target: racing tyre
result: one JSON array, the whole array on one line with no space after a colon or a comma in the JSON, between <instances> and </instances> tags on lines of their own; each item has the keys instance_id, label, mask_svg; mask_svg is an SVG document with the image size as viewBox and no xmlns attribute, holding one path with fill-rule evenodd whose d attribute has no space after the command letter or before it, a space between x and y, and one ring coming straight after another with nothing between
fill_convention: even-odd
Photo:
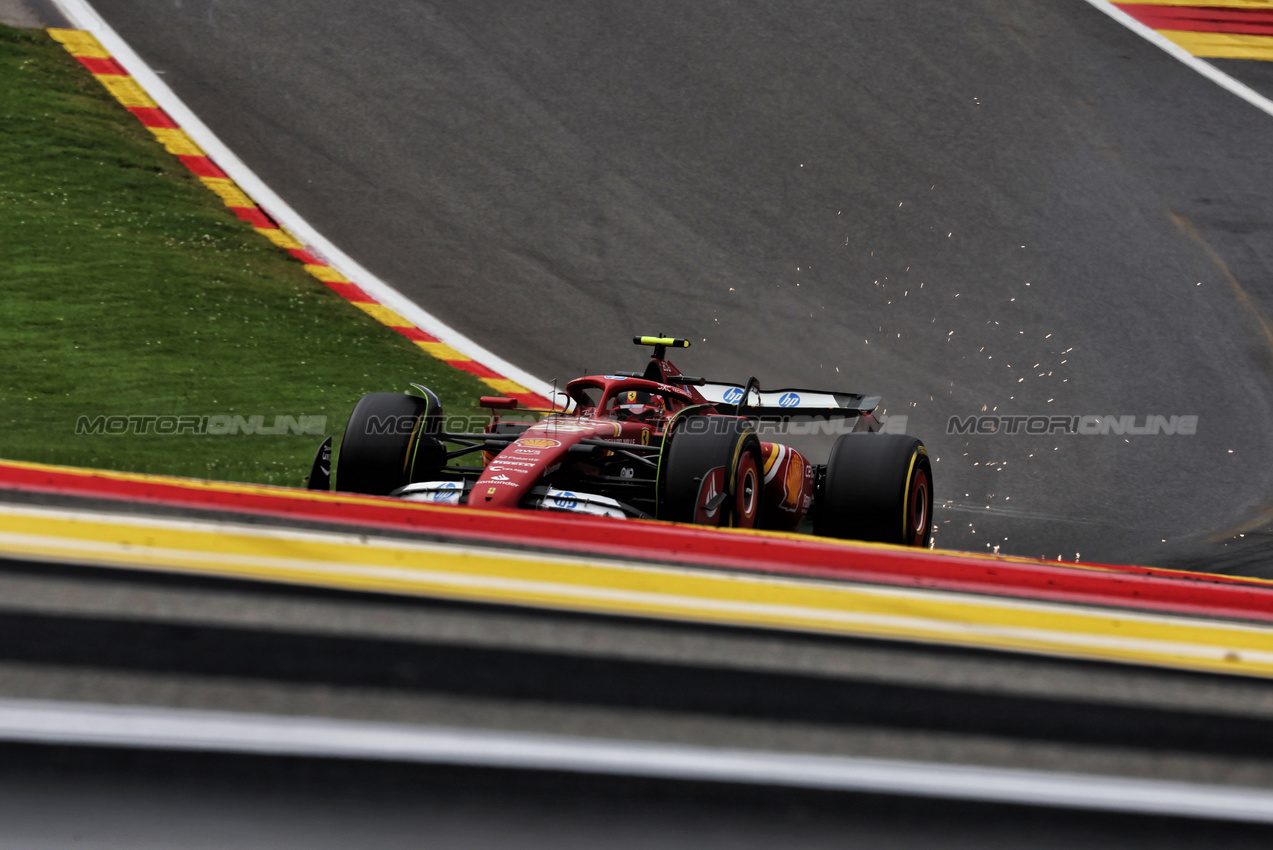
<instances>
[{"instance_id":1,"label":"racing tyre","mask_svg":"<svg viewBox=\"0 0 1273 850\"><path fill-rule=\"evenodd\" d=\"M814 516L814 532L821 536L925 547L931 538L933 494L931 465L925 448L919 439L902 434L850 433L839 437L831 449L822 486L816 497Z\"/></svg>"},{"instance_id":2,"label":"racing tyre","mask_svg":"<svg viewBox=\"0 0 1273 850\"><path fill-rule=\"evenodd\" d=\"M658 473L658 516L662 519L690 523L748 528L754 528L761 513L763 489L762 457L759 439L746 420L712 416L690 416L677 419L665 440Z\"/></svg>"},{"instance_id":3,"label":"racing tyre","mask_svg":"<svg viewBox=\"0 0 1273 850\"><path fill-rule=\"evenodd\" d=\"M395 393L371 393L363 396L350 416L341 443L336 472L336 487L341 491L384 496L409 482L435 479L446 461L445 447L436 436L441 426L441 406L434 394L428 391L427 398Z\"/></svg>"}]
</instances>

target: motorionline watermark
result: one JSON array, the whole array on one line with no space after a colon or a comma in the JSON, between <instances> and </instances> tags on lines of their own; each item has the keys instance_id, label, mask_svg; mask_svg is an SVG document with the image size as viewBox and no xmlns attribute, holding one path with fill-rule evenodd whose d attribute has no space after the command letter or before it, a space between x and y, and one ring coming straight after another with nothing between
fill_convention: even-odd
<instances>
[{"instance_id":1,"label":"motorionline watermark","mask_svg":"<svg viewBox=\"0 0 1273 850\"><path fill-rule=\"evenodd\" d=\"M75 422L76 436L177 435L216 436L251 435L273 436L296 435L321 436L327 433L328 416L324 415L292 415L274 414L234 415L214 414L210 415L101 414L94 416L80 415ZM757 421L752 424L759 436L788 435L793 436L836 435L853 432L861 427L858 417L791 416L775 421ZM370 416L364 421L366 435L410 435L418 428L418 415L395 416ZM484 432L491 420L488 416L476 415L444 416L439 431L452 434L478 434ZM684 425L690 431L724 426L735 420L718 417L694 417ZM885 433L906 433L907 416L882 417ZM531 425L540 420L535 418L503 417L502 423Z\"/></svg>"},{"instance_id":2,"label":"motorionline watermark","mask_svg":"<svg viewBox=\"0 0 1273 850\"><path fill-rule=\"evenodd\" d=\"M1048 435L1059 434L1137 436L1164 435L1191 436L1196 434L1199 416L1193 415L1147 415L1143 417L1131 415L984 415L950 416L947 426L946 435L987 435L1010 434Z\"/></svg>"},{"instance_id":3,"label":"motorionline watermark","mask_svg":"<svg viewBox=\"0 0 1273 850\"><path fill-rule=\"evenodd\" d=\"M840 435L862 430L861 420L858 416L844 417L795 416L773 421L761 420L756 422L754 426L758 436L799 436ZM894 416L880 416L882 433L906 434L908 418L905 414Z\"/></svg>"},{"instance_id":4,"label":"motorionline watermark","mask_svg":"<svg viewBox=\"0 0 1273 850\"><path fill-rule=\"evenodd\" d=\"M793 415L772 421L766 420L754 421L752 427L759 436L795 436L836 435L850 433L861 428L859 416L797 416ZM369 416L362 425L367 436L410 435L417 429L419 417L413 414L384 416ZM443 419L439 431L450 434L474 434L483 432L490 420L480 416L448 416ZM705 433L715 429L725 430L733 427L737 420L731 417L695 416L682 421L680 430L695 433ZM906 415L884 417L882 431L888 433L905 433L907 422ZM502 417L501 424L534 424L540 420ZM568 418L559 421L560 427L577 427ZM544 427L551 429L554 421L547 420ZM648 424L655 425L657 420L651 419Z\"/></svg>"},{"instance_id":5,"label":"motorionline watermark","mask_svg":"<svg viewBox=\"0 0 1273 850\"><path fill-rule=\"evenodd\" d=\"M303 435L318 436L326 433L327 415L303 415L299 416L264 414L258 415L119 415L78 416L75 426L76 436L121 435L209 435L214 436L245 435Z\"/></svg>"}]
</instances>

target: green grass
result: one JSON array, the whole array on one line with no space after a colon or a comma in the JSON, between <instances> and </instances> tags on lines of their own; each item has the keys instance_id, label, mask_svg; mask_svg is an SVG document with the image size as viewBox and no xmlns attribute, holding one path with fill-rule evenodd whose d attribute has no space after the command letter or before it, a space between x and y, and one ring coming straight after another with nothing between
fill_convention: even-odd
<instances>
[{"instance_id":1,"label":"green grass","mask_svg":"<svg viewBox=\"0 0 1273 850\"><path fill-rule=\"evenodd\" d=\"M43 33L0 27L0 458L258 483L301 484L320 437L301 435L75 435L77 419L107 414L229 416L326 415L328 433L339 435L354 404L365 392L405 390L410 380L431 385L453 413L477 413L476 398L489 390L475 378L447 367L336 296L224 207L72 58Z\"/></svg>"}]
</instances>

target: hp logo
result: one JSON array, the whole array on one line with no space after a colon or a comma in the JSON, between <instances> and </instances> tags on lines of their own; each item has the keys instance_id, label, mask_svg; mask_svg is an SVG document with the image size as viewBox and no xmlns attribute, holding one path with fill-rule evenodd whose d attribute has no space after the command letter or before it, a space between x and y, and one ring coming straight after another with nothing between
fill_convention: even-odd
<instances>
[{"instance_id":1,"label":"hp logo","mask_svg":"<svg viewBox=\"0 0 1273 850\"><path fill-rule=\"evenodd\" d=\"M779 399L779 406L785 408L796 407L800 402L800 397L797 393L789 392L782 395Z\"/></svg>"}]
</instances>

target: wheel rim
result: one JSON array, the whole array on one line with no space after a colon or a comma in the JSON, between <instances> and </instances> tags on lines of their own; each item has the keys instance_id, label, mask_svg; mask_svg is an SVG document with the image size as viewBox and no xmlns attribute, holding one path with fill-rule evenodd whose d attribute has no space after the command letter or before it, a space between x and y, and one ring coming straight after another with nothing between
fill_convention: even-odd
<instances>
[{"instance_id":1,"label":"wheel rim","mask_svg":"<svg viewBox=\"0 0 1273 850\"><path fill-rule=\"evenodd\" d=\"M735 504L735 527L754 528L757 519L760 493L758 467L754 456L749 452L745 452L739 462L736 481Z\"/></svg>"},{"instance_id":2,"label":"wheel rim","mask_svg":"<svg viewBox=\"0 0 1273 850\"><path fill-rule=\"evenodd\" d=\"M908 500L908 534L911 545L923 545L929 521L928 511L929 489L930 485L926 470L921 467L915 470L910 496Z\"/></svg>"}]
</instances>

